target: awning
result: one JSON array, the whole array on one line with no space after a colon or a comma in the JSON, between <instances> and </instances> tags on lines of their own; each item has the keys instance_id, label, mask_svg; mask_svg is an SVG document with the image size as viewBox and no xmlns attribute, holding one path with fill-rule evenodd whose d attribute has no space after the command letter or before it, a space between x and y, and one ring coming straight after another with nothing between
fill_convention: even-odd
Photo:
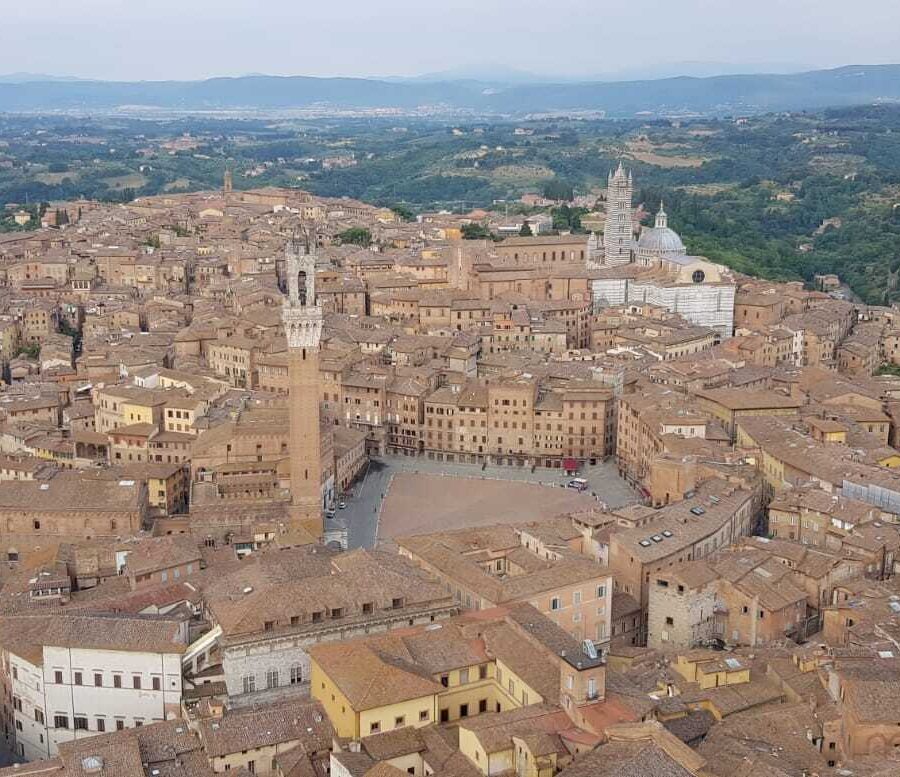
<instances>
[{"instance_id":1,"label":"awning","mask_svg":"<svg viewBox=\"0 0 900 777\"><path fill-rule=\"evenodd\" d=\"M572 458L564 458L563 461L563 469L567 471L577 471L579 468L579 463L576 459Z\"/></svg>"}]
</instances>

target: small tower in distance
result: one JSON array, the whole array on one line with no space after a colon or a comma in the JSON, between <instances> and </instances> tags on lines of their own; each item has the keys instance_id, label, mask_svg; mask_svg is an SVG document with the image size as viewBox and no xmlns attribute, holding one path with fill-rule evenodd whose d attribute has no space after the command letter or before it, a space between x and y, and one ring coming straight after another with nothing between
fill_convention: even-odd
<instances>
[{"instance_id":1,"label":"small tower in distance","mask_svg":"<svg viewBox=\"0 0 900 777\"><path fill-rule=\"evenodd\" d=\"M230 169L226 167L224 174L223 185L223 192L226 198L232 193L233 189L233 177L232 173Z\"/></svg>"},{"instance_id":2,"label":"small tower in distance","mask_svg":"<svg viewBox=\"0 0 900 777\"><path fill-rule=\"evenodd\" d=\"M604 263L604 247L601 237L595 231L591 231L590 235L587 242L587 268L594 269L601 267Z\"/></svg>"},{"instance_id":3,"label":"small tower in distance","mask_svg":"<svg viewBox=\"0 0 900 777\"><path fill-rule=\"evenodd\" d=\"M321 494L320 391L319 356L324 311L317 304L315 289L316 247L314 236L308 236L305 245L295 240L289 241L286 247L287 296L281 311L288 345L291 500L291 522L318 540L323 534L323 507Z\"/></svg>"}]
</instances>

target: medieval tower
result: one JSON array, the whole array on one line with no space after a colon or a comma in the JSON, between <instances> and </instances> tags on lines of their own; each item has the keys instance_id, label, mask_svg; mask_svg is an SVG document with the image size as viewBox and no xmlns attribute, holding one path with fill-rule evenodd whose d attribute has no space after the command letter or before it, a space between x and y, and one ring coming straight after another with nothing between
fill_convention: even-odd
<instances>
[{"instance_id":1,"label":"medieval tower","mask_svg":"<svg viewBox=\"0 0 900 777\"><path fill-rule=\"evenodd\" d=\"M622 265L631 262L634 239L632 206L633 184L631 173L626 174L621 162L615 172L609 174L607 194L606 221L604 231L604 263L608 266Z\"/></svg>"},{"instance_id":2,"label":"medieval tower","mask_svg":"<svg viewBox=\"0 0 900 777\"><path fill-rule=\"evenodd\" d=\"M319 414L319 355L323 321L322 309L316 304L315 285L316 256L314 238L302 246L295 241L289 242L286 249L287 298L284 302L282 316L288 344L290 449L291 463L291 516L293 522L316 538L322 537L321 456Z\"/></svg>"}]
</instances>

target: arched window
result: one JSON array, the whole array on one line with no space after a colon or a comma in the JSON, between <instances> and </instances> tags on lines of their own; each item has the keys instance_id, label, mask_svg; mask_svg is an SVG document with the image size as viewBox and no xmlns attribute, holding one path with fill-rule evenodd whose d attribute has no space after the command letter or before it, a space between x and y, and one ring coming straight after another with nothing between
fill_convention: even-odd
<instances>
[{"instance_id":1,"label":"arched window","mask_svg":"<svg viewBox=\"0 0 900 777\"><path fill-rule=\"evenodd\" d=\"M298 293L300 304L304 307L307 303L307 279L305 270L298 273Z\"/></svg>"}]
</instances>

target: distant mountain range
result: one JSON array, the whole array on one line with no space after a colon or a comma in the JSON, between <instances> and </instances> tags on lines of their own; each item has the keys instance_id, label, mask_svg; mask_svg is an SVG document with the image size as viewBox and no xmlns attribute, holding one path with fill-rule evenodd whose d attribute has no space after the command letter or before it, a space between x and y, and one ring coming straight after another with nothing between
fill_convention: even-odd
<instances>
[{"instance_id":1,"label":"distant mountain range","mask_svg":"<svg viewBox=\"0 0 900 777\"><path fill-rule=\"evenodd\" d=\"M640 115L715 115L808 109L900 101L900 65L863 65L785 74L723 75L708 77L683 76L649 80L564 82L548 83L511 71L497 73L500 79L454 78L439 74L410 79L284 77L260 75L192 81L120 82L62 79L36 76L0 77L0 112L111 112L139 108L169 111L216 111L239 110L267 112L315 108L338 111L376 109L519 116L533 114L602 111L613 118Z\"/></svg>"}]
</instances>

